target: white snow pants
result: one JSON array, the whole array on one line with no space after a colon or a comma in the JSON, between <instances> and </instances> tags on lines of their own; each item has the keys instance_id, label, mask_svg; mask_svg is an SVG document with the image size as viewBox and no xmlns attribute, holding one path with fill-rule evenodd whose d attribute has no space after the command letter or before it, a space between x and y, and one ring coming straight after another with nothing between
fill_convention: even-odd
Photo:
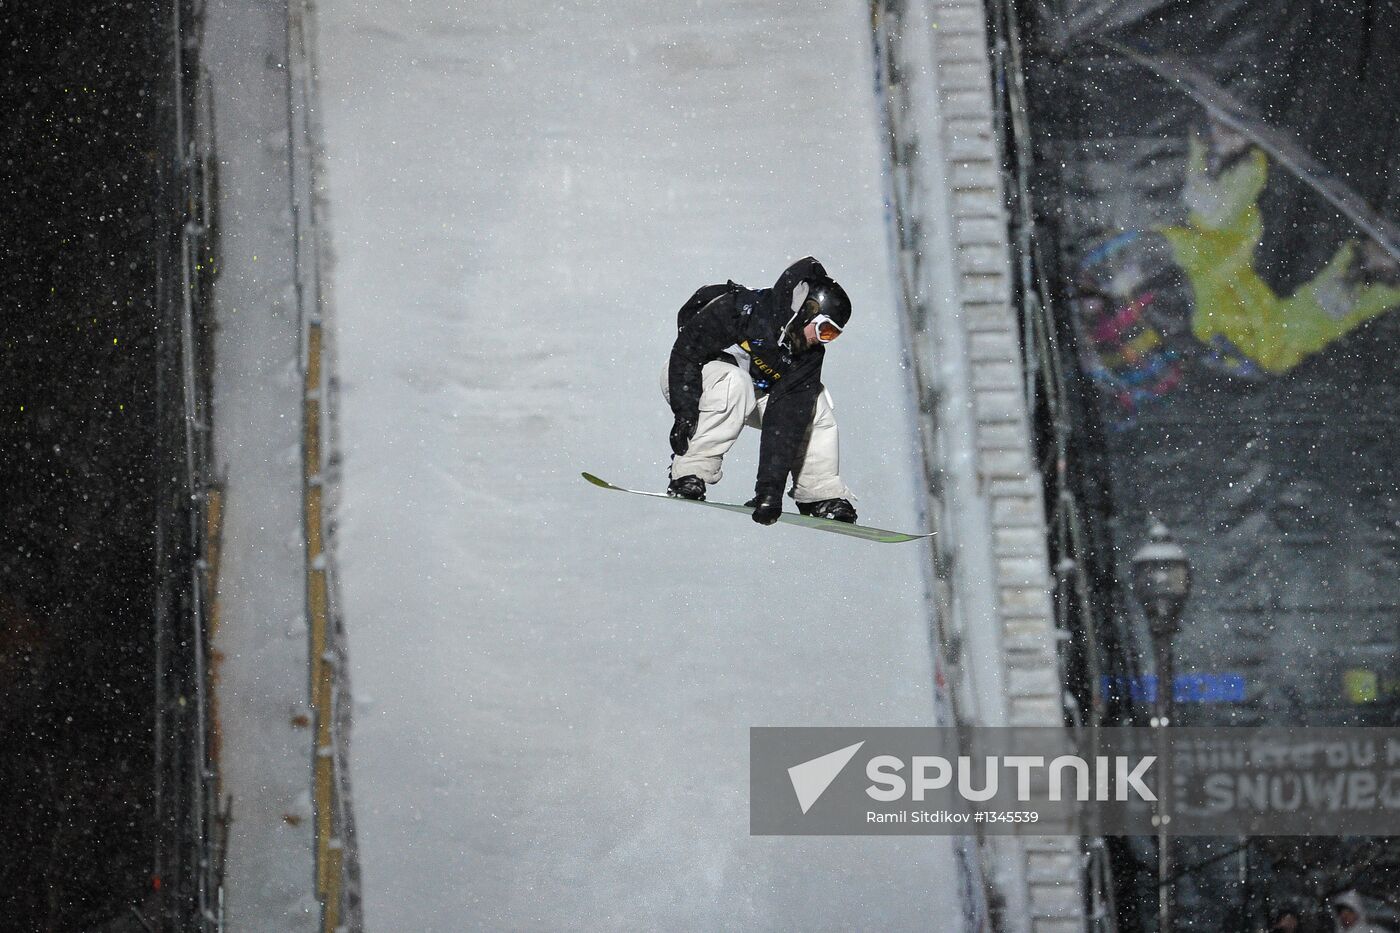
<instances>
[{"instance_id":1,"label":"white snow pants","mask_svg":"<svg viewBox=\"0 0 1400 933\"><path fill-rule=\"evenodd\" d=\"M760 429L768 397L757 398L752 379L748 373L728 362L716 360L706 364L703 369L698 423L686 453L672 459L671 477L696 475L710 485L722 479L722 459L736 441L745 425ZM853 495L839 476L838 434L832 401L824 387L817 400L810 432L789 492L798 503L806 503L835 498L853 499ZM662 390L669 403L668 371L663 369Z\"/></svg>"}]
</instances>

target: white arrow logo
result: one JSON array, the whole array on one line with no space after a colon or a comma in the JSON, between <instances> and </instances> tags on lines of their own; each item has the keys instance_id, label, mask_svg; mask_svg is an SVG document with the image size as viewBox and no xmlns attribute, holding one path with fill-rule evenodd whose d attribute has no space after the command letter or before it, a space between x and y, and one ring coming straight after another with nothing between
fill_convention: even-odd
<instances>
[{"instance_id":1,"label":"white arrow logo","mask_svg":"<svg viewBox=\"0 0 1400 933\"><path fill-rule=\"evenodd\" d=\"M864 743L862 741L833 752L791 767L788 772L803 814L811 808L840 773Z\"/></svg>"}]
</instances>

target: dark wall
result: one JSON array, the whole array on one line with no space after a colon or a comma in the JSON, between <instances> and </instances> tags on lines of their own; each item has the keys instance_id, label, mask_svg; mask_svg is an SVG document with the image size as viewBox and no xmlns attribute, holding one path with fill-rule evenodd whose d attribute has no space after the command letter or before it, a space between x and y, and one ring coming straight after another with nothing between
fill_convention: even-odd
<instances>
[{"instance_id":1,"label":"dark wall","mask_svg":"<svg viewBox=\"0 0 1400 933\"><path fill-rule=\"evenodd\" d=\"M1400 714L1400 485L1400 366L1400 115L1393 103L1400 90L1400 15L1381 3L1073 1L1023 4L1028 34L1027 84L1036 154L1040 236L1054 245L1056 309L1079 351L1069 364L1089 387L1109 491L1098 515L1122 578L1152 513L1173 527L1195 560L1198 582L1178 646L1184 670L1230 678L1221 703L1187 712L1198 721L1392 723Z\"/></svg>"},{"instance_id":2,"label":"dark wall","mask_svg":"<svg viewBox=\"0 0 1400 933\"><path fill-rule=\"evenodd\" d=\"M0 4L0 201L6 226L0 241L0 624L0 838L0 928L77 930L123 914L149 897L154 861L154 766L157 430L158 258L168 234L160 175L163 158L175 149L168 92L171 24L169 4L136 1L85 3L79 16L71 4Z\"/></svg>"},{"instance_id":3,"label":"dark wall","mask_svg":"<svg viewBox=\"0 0 1400 933\"><path fill-rule=\"evenodd\" d=\"M1086 704L1099 686L1112 716L1143 722L1153 688L1150 640L1127 588L1131 558L1154 516L1169 524L1193 561L1196 582L1177 640L1177 722L1188 724L1314 723L1392 725L1400 718L1400 327L1400 77L1400 15L1386 2L1269 0L1023 0L989 4L1023 36L1026 136L1013 136L1012 154L1025 157L1032 250L1043 278L1025 290L1046 300L1035 326L1062 339L1052 357L1035 360L1069 386L1056 409L1041 391L1040 429L1045 450L1065 440L1073 474L1050 491L1070 490L1088 528L1074 566L1090 567L1091 604L1115 684L1088 684L1087 614L1076 615L1075 689ZM1178 847L1179 864L1211 863L1176 883L1178 929L1248 929L1281 901L1325 913L1325 895L1352 885L1374 895L1394 893L1396 840L1366 840L1369 855L1353 858L1344 839L1325 857L1278 856L1278 840L1256 840L1241 854L1233 840L1187 840ZM1122 929L1152 929L1156 921L1155 855L1151 839L1110 839Z\"/></svg>"}]
</instances>

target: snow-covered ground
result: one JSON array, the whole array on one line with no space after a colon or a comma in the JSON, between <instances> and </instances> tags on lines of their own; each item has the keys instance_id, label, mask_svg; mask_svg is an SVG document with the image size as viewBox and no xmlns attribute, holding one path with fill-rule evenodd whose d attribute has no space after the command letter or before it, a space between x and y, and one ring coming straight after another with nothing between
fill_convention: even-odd
<instances>
[{"instance_id":1,"label":"snow-covered ground","mask_svg":"<svg viewBox=\"0 0 1400 933\"><path fill-rule=\"evenodd\" d=\"M793 838L748 836L748 728L753 725L932 725L933 691L924 544L885 546L601 491L578 478L582 468L627 485L663 486L670 416L658 389L678 307L698 285L726 279L767 286L790 260L812 253L848 288L857 310L825 367L843 434L843 470L866 522L917 529L913 403L902 358L886 231L867 4L860 2L500 2L320 0L317 16L336 337L344 466L338 557L356 703L352 769L368 927L373 930L751 927L957 929L956 874L950 841L936 838ZM713 498L741 502L751 494L756 444L739 446Z\"/></svg>"},{"instance_id":2,"label":"snow-covered ground","mask_svg":"<svg viewBox=\"0 0 1400 933\"><path fill-rule=\"evenodd\" d=\"M221 792L231 798L225 908L230 930L315 930L319 911L315 896L311 796L311 734L298 717L309 713L302 514L300 321L294 290L294 249L289 186L285 10L251 0L214 0L207 5L202 59L213 85L219 190L220 272L215 291L214 461L226 480L219 591L219 627L215 639Z\"/></svg>"}]
</instances>

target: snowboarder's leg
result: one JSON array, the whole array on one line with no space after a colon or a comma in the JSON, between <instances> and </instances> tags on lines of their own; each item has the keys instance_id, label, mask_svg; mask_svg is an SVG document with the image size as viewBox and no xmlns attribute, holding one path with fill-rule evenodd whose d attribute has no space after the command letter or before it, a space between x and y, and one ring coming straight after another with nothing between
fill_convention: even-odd
<instances>
[{"instance_id":1,"label":"snowboarder's leg","mask_svg":"<svg viewBox=\"0 0 1400 933\"><path fill-rule=\"evenodd\" d=\"M798 504L837 499L853 499L853 495L839 475L839 455L838 432L832 401L828 392L824 388L818 397L806 448L794 477L793 496Z\"/></svg>"},{"instance_id":2,"label":"snowboarder's leg","mask_svg":"<svg viewBox=\"0 0 1400 933\"><path fill-rule=\"evenodd\" d=\"M751 377L734 365L723 361L711 361L702 369L702 389L698 422L686 453L673 459L670 474L674 478L690 475L697 476L707 484L717 483L722 477L722 460L737 439L755 406L755 393Z\"/></svg>"}]
</instances>

